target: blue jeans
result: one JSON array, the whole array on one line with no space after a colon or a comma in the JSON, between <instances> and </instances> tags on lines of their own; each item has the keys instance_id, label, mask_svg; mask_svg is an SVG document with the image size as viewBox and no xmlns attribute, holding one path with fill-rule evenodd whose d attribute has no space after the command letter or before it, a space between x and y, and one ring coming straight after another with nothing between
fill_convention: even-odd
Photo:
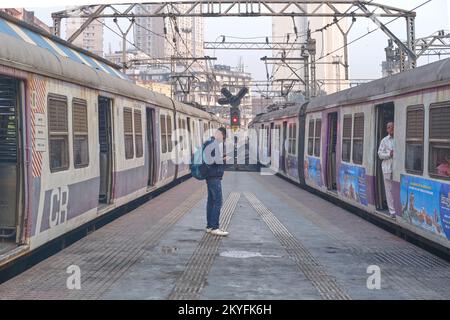
<instances>
[{"instance_id":1,"label":"blue jeans","mask_svg":"<svg viewBox=\"0 0 450 320\"><path fill-rule=\"evenodd\" d=\"M221 179L217 178L208 178L207 181L208 196L207 201L207 228L218 229L219 227L219 222L220 212L222 205L222 192Z\"/></svg>"}]
</instances>

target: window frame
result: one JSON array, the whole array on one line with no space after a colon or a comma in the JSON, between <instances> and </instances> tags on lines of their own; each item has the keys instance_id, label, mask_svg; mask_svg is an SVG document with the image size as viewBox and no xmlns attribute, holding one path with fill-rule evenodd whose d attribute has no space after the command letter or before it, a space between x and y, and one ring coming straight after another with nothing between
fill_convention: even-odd
<instances>
[{"instance_id":1,"label":"window frame","mask_svg":"<svg viewBox=\"0 0 450 320\"><path fill-rule=\"evenodd\" d=\"M406 118L405 133L405 160L404 164L406 172L411 174L423 176L424 171L425 167L424 165L425 157L425 108L423 104L420 104L416 105L411 105L406 108L406 115L405 120ZM408 112L411 111L415 111L420 109L423 113L422 120L422 137L421 141L422 145L422 170L420 171L412 169L407 168L407 146L410 141L407 140L409 140L408 135ZM410 138L413 139L415 138Z\"/></svg>"},{"instance_id":2,"label":"window frame","mask_svg":"<svg viewBox=\"0 0 450 320\"><path fill-rule=\"evenodd\" d=\"M308 136L307 153L309 156L313 156L314 154L314 149L315 131L315 119L311 118L309 121L308 128ZM311 151L310 148L310 142L311 144Z\"/></svg>"},{"instance_id":3,"label":"window frame","mask_svg":"<svg viewBox=\"0 0 450 320\"><path fill-rule=\"evenodd\" d=\"M351 138L352 136L351 149L351 159L353 164L359 165L363 165L364 161L364 144L365 124L365 116L364 112L358 112L353 114L352 119L353 117L352 124L352 133ZM355 151L354 153L355 147L355 140L361 142L362 144L362 151L361 162L356 162L355 159ZM355 137L355 129L356 119L360 117L362 117L362 136L360 137Z\"/></svg>"},{"instance_id":4,"label":"window frame","mask_svg":"<svg viewBox=\"0 0 450 320\"><path fill-rule=\"evenodd\" d=\"M164 154L168 152L167 149L167 125L167 115L162 113L160 115L160 134L161 154Z\"/></svg>"},{"instance_id":5,"label":"window frame","mask_svg":"<svg viewBox=\"0 0 450 320\"><path fill-rule=\"evenodd\" d=\"M172 152L173 148L172 139L172 127L173 129L172 116L169 114L167 114L166 117L166 128L167 146L167 152ZM168 130L169 128L169 123L170 125L170 130Z\"/></svg>"},{"instance_id":6,"label":"window frame","mask_svg":"<svg viewBox=\"0 0 450 320\"><path fill-rule=\"evenodd\" d=\"M445 177L434 173L434 169L431 168L432 160L431 162L432 152L432 144L439 143L448 143L450 148L450 139L432 139L431 136L432 125L431 124L432 117L431 116L431 111L434 109L444 108L446 107L450 109L450 101L445 101L443 102L431 103L429 107L428 128L428 134L429 132L428 141L428 172L430 177L440 180L446 180L446 181L450 180L450 176ZM436 140L437 141L432 141L432 140Z\"/></svg>"},{"instance_id":7,"label":"window frame","mask_svg":"<svg viewBox=\"0 0 450 320\"><path fill-rule=\"evenodd\" d=\"M53 173L69 170L70 166L70 150L69 134L70 136L69 123L68 100L67 96L51 93L47 94L47 104L48 138L48 144L49 164L50 172ZM66 123L67 128L67 132L60 132L52 133L51 129L50 114L50 100L57 100L65 103ZM51 160L52 151L51 147L52 135L57 137L66 136L66 144L65 153L66 165L56 168L52 168L52 158Z\"/></svg>"},{"instance_id":8,"label":"window frame","mask_svg":"<svg viewBox=\"0 0 450 320\"><path fill-rule=\"evenodd\" d=\"M281 140L281 125L279 124L275 124L274 127L275 132L274 135L275 137L273 138L276 138L276 134L278 134L278 138L277 149L274 150L278 150L276 151L280 152Z\"/></svg>"},{"instance_id":9,"label":"window frame","mask_svg":"<svg viewBox=\"0 0 450 320\"><path fill-rule=\"evenodd\" d=\"M77 98L73 97L75 98L72 98L72 136L73 144L72 142L74 168L76 169L88 167L90 162L89 139L89 123L88 108L87 101L83 99ZM75 159L75 138L80 136L84 136L86 137L87 145L87 163L77 165ZM75 133L74 120L75 108L75 104L82 105L85 107L86 117L86 132L85 134Z\"/></svg>"},{"instance_id":10,"label":"window frame","mask_svg":"<svg viewBox=\"0 0 450 320\"><path fill-rule=\"evenodd\" d=\"M351 163L352 159L352 145L353 125L353 114L349 113L347 114L343 114L342 131L341 155L341 161L347 163ZM343 145L344 147L344 142L350 142L350 150L349 152L348 159L344 159L344 150ZM345 121L346 119L350 119L350 134L348 137L344 136L345 128Z\"/></svg>"},{"instance_id":11,"label":"window frame","mask_svg":"<svg viewBox=\"0 0 450 320\"><path fill-rule=\"evenodd\" d=\"M134 135L135 153L135 157L138 158L142 158L143 156L143 139L142 118L142 110L140 109L134 109L133 112ZM139 124L136 123L137 119L136 115L140 116L139 117ZM138 145L138 137L140 137L140 142ZM140 151L139 153L137 152Z\"/></svg>"},{"instance_id":12,"label":"window frame","mask_svg":"<svg viewBox=\"0 0 450 320\"><path fill-rule=\"evenodd\" d=\"M126 160L130 160L134 158L135 154L134 145L134 135L133 114L133 109L129 107L124 107L123 110L123 130L124 138L125 158ZM126 131L126 121L125 114L129 113L131 117L131 131ZM131 137L131 143L132 149L131 154L127 154L127 137Z\"/></svg>"},{"instance_id":13,"label":"window frame","mask_svg":"<svg viewBox=\"0 0 450 320\"><path fill-rule=\"evenodd\" d=\"M315 119L314 134L314 140L313 155L318 158L320 158L321 152L321 142L322 124L322 120L321 118L317 118ZM316 154L316 150L318 151ZM317 125L320 124L320 126Z\"/></svg>"},{"instance_id":14,"label":"window frame","mask_svg":"<svg viewBox=\"0 0 450 320\"><path fill-rule=\"evenodd\" d=\"M290 122L292 123L288 123L288 154L296 156L296 140L297 130L297 126L296 122Z\"/></svg>"}]
</instances>

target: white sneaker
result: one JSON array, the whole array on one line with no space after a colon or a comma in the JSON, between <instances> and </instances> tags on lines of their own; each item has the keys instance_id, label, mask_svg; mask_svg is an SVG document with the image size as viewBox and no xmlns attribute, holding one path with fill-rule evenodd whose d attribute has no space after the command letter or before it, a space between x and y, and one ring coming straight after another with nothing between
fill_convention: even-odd
<instances>
[{"instance_id":1,"label":"white sneaker","mask_svg":"<svg viewBox=\"0 0 450 320\"><path fill-rule=\"evenodd\" d=\"M214 235L222 236L226 236L230 233L229 232L221 230L222 229L215 229L210 232L210 233Z\"/></svg>"},{"instance_id":2,"label":"white sneaker","mask_svg":"<svg viewBox=\"0 0 450 320\"><path fill-rule=\"evenodd\" d=\"M206 232L209 233L212 231L212 228L206 228Z\"/></svg>"}]
</instances>

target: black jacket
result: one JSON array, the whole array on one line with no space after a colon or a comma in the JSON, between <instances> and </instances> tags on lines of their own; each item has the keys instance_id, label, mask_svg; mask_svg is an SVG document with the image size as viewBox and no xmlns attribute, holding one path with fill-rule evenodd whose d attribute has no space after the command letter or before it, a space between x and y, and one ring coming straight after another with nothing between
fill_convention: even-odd
<instances>
[{"instance_id":1,"label":"black jacket","mask_svg":"<svg viewBox=\"0 0 450 320\"><path fill-rule=\"evenodd\" d=\"M222 179L224 172L224 162L222 156L223 151L222 153L221 151L218 159L216 159L215 158L215 148L213 148L211 154L211 155L206 154L206 158L207 157L211 156L212 157L210 161L205 161L208 165L208 178L218 178ZM210 139L206 141L203 145L203 151L209 145L213 143L217 143L214 137L211 137ZM213 163L210 162L214 159ZM217 160L220 159L222 161Z\"/></svg>"}]
</instances>

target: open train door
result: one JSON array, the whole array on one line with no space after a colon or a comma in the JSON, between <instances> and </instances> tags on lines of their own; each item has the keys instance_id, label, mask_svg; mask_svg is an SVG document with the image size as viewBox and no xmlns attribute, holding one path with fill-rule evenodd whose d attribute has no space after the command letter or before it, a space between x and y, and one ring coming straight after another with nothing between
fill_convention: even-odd
<instances>
[{"instance_id":1,"label":"open train door","mask_svg":"<svg viewBox=\"0 0 450 320\"><path fill-rule=\"evenodd\" d=\"M22 149L21 100L21 92L23 92L23 83L16 79L10 77L0 76L0 255L9 244L13 244L17 241L20 241L20 224L22 208L23 172Z\"/></svg>"},{"instance_id":2,"label":"open train door","mask_svg":"<svg viewBox=\"0 0 450 320\"><path fill-rule=\"evenodd\" d=\"M375 136L376 142L375 159L375 195L375 203L377 210L387 210L387 205L385 193L384 181L382 169L381 165L382 163L378 156L378 149L380 145L381 141L387 134L386 130L386 126L388 122L394 121L394 104L395 103L391 102L380 104L375 106L376 116L376 132Z\"/></svg>"},{"instance_id":3,"label":"open train door","mask_svg":"<svg viewBox=\"0 0 450 320\"><path fill-rule=\"evenodd\" d=\"M154 121L155 117L155 110L150 108L146 108L147 143L148 161L148 178L147 185L150 187L155 185L156 171L156 165L155 140L156 142L154 129L155 127Z\"/></svg>"},{"instance_id":4,"label":"open train door","mask_svg":"<svg viewBox=\"0 0 450 320\"><path fill-rule=\"evenodd\" d=\"M328 114L328 124L327 141L326 168L326 181L327 189L331 191L337 191L337 177L336 179L337 171L337 152L336 154L337 138L338 115L337 111L332 113ZM316 121L315 136L320 136L321 132L321 122ZM316 150L314 154L318 154Z\"/></svg>"},{"instance_id":5,"label":"open train door","mask_svg":"<svg viewBox=\"0 0 450 320\"><path fill-rule=\"evenodd\" d=\"M287 121L283 121L282 129L282 133L281 151L281 171L284 173L286 173L286 159L287 135Z\"/></svg>"},{"instance_id":6,"label":"open train door","mask_svg":"<svg viewBox=\"0 0 450 320\"><path fill-rule=\"evenodd\" d=\"M98 101L98 111L99 133L99 152L100 166L99 164L100 174L99 203L105 205L110 203L112 190L112 178L113 162L112 151L112 99L99 96Z\"/></svg>"}]
</instances>

